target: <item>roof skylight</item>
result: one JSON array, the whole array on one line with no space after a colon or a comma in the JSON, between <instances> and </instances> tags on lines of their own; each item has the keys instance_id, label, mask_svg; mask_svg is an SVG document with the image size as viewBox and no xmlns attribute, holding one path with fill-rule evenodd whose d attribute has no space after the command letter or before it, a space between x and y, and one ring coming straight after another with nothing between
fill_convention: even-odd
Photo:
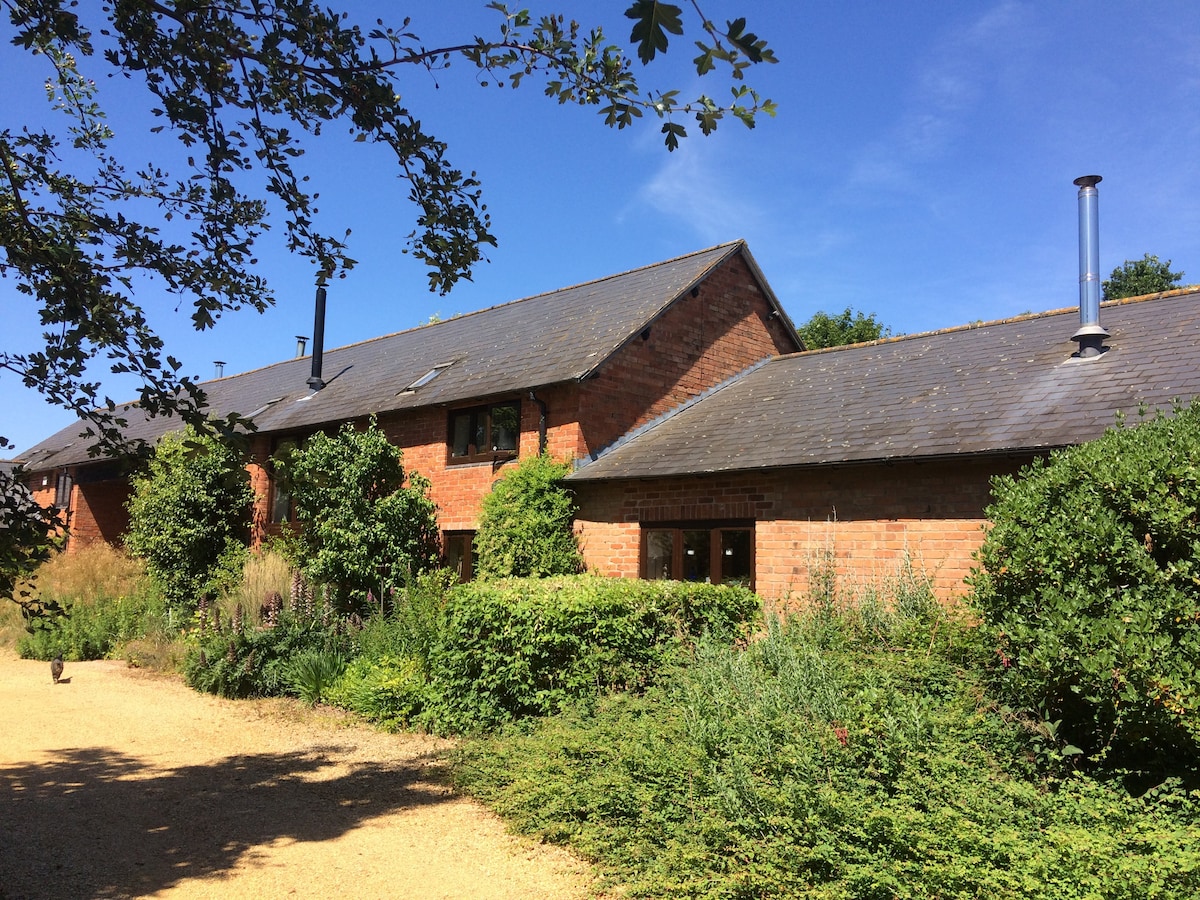
<instances>
[{"instance_id":1,"label":"roof skylight","mask_svg":"<svg viewBox=\"0 0 1200 900\"><path fill-rule=\"evenodd\" d=\"M400 393L405 393L412 392L430 383L453 363L447 363L435 366L402 390Z\"/></svg>"}]
</instances>

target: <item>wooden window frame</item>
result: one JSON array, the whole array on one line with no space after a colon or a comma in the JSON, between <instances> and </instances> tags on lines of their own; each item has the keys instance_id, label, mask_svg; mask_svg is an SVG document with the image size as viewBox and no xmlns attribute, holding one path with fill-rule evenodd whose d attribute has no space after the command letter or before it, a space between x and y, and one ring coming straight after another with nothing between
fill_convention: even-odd
<instances>
[{"instance_id":1,"label":"wooden window frame","mask_svg":"<svg viewBox=\"0 0 1200 900\"><path fill-rule=\"evenodd\" d=\"M519 399L509 399L490 403L458 408L449 410L447 429L447 466L515 459L519 455L521 432L521 404ZM492 437L495 409L512 407L515 411L514 448L502 449L491 446L482 449L470 440L480 432ZM467 453L455 455L456 434L456 421L469 416ZM482 416L482 428L478 418Z\"/></svg>"},{"instance_id":2,"label":"wooden window frame","mask_svg":"<svg viewBox=\"0 0 1200 900\"><path fill-rule=\"evenodd\" d=\"M476 532L471 530L448 530L443 532L442 539L443 552L442 557L442 564L449 568L454 568L460 582L467 582L474 579L474 555L473 544ZM460 565L455 569L448 552L450 541L455 538L461 539L465 541L464 551L459 559Z\"/></svg>"},{"instance_id":3,"label":"wooden window frame","mask_svg":"<svg viewBox=\"0 0 1200 900\"><path fill-rule=\"evenodd\" d=\"M656 523L642 523L639 562L640 577L653 580L655 576L649 571L651 533L671 533L672 539L670 578L677 580L685 580L685 532L709 532L708 546L709 556L707 583L722 584L726 581L721 564L726 556L722 551L722 532L737 531L749 533L749 574L747 588L755 590L756 554L755 524L752 520L709 520L690 522L684 521Z\"/></svg>"}]
</instances>

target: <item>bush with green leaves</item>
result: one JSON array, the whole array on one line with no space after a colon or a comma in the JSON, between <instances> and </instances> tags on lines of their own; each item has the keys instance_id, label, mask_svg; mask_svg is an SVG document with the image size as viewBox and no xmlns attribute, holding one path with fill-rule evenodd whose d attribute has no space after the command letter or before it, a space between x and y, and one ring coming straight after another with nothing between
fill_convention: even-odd
<instances>
[{"instance_id":1,"label":"bush with green leaves","mask_svg":"<svg viewBox=\"0 0 1200 900\"><path fill-rule=\"evenodd\" d=\"M240 449L211 436L201 436L190 430L167 434L161 439L145 471L132 477L133 492L128 502L130 525L124 541L129 551L145 560L149 574L159 584L169 604L193 609L202 595L215 594L237 582L248 548L251 508L254 498Z\"/></svg>"},{"instance_id":2,"label":"bush with green leaves","mask_svg":"<svg viewBox=\"0 0 1200 900\"><path fill-rule=\"evenodd\" d=\"M642 690L672 665L684 661L702 634L726 643L742 638L761 610L758 597L744 588L690 583L599 578L592 575L470 583L456 587L447 598L444 626L429 659L430 697L424 721L432 729L449 733L486 729L518 718L553 714L575 700L619 689Z\"/></svg>"},{"instance_id":3,"label":"bush with green leaves","mask_svg":"<svg viewBox=\"0 0 1200 900\"><path fill-rule=\"evenodd\" d=\"M1159 414L1134 427L1116 427L1095 441L1034 462L1015 477L996 478L987 515L992 522L972 573L973 603L994 650L995 688L1006 702L1055 726L1059 733L1092 755L1113 754L1120 760L1194 759L1200 750L1200 405L1194 404L1169 416Z\"/></svg>"},{"instance_id":4,"label":"bush with green leaves","mask_svg":"<svg viewBox=\"0 0 1200 900\"><path fill-rule=\"evenodd\" d=\"M439 637L443 625L446 596L457 581L455 573L445 568L418 577L414 583L395 591L387 614L371 616L351 634L354 657L339 680L328 693L329 702L339 705L388 730L397 730L416 723L424 710L428 693L428 658Z\"/></svg>"},{"instance_id":5,"label":"bush with green leaves","mask_svg":"<svg viewBox=\"0 0 1200 900\"><path fill-rule=\"evenodd\" d=\"M1171 260L1161 261L1157 256L1146 253L1141 260L1126 260L1122 265L1115 268L1108 278L1101 283L1104 299L1111 300L1144 295L1173 289L1177 287L1184 276L1183 272L1170 272Z\"/></svg>"},{"instance_id":6,"label":"bush with green leaves","mask_svg":"<svg viewBox=\"0 0 1200 900\"><path fill-rule=\"evenodd\" d=\"M495 483L491 492L483 498L479 525L474 542L474 562L477 576L485 578L534 577L577 574L583 570L582 559L573 530L573 521L576 509L573 496L563 483L570 466L543 454L522 460Z\"/></svg>"},{"instance_id":7,"label":"bush with green leaves","mask_svg":"<svg viewBox=\"0 0 1200 900\"><path fill-rule=\"evenodd\" d=\"M275 626L259 626L242 617L234 620L209 617L207 608L197 614L197 624L188 637L188 651L183 667L185 681L195 690L228 698L272 696L302 696L311 684L319 685L313 702L317 702L337 675L324 672L306 682L307 673L297 673L296 661L311 654L345 655L352 647L344 622L332 617L327 607L311 614L283 610Z\"/></svg>"},{"instance_id":8,"label":"bush with green leaves","mask_svg":"<svg viewBox=\"0 0 1200 900\"><path fill-rule=\"evenodd\" d=\"M417 473L405 473L401 453L372 420L364 431L347 424L334 436L317 433L300 445L281 452L276 459L277 472L293 499L299 528L293 536L292 548L309 581L329 587L342 610L361 606L369 590L378 595L436 566L438 533L435 506L429 496L429 481Z\"/></svg>"},{"instance_id":9,"label":"bush with green leaves","mask_svg":"<svg viewBox=\"0 0 1200 900\"><path fill-rule=\"evenodd\" d=\"M108 658L118 651L124 643L171 629L171 612L156 591L140 595L104 598L88 603L67 603L64 614L44 621L32 629L18 641L18 652L24 658L49 660L60 653L65 660L91 660Z\"/></svg>"},{"instance_id":10,"label":"bush with green leaves","mask_svg":"<svg viewBox=\"0 0 1200 900\"><path fill-rule=\"evenodd\" d=\"M329 702L351 711L386 730L395 731L408 727L417 722L425 707L428 694L428 679L425 665L419 657L382 655L375 657L359 656L352 661L325 696Z\"/></svg>"},{"instance_id":11,"label":"bush with green leaves","mask_svg":"<svg viewBox=\"0 0 1200 900\"><path fill-rule=\"evenodd\" d=\"M103 542L96 542L56 554L37 568L35 597L44 607L58 609L60 614L26 617L24 632L16 642L21 657L48 660L60 653L65 660L87 660L105 658L119 654L126 643L146 637L172 637L183 622L181 615L167 606L160 592L148 576L142 562Z\"/></svg>"},{"instance_id":12,"label":"bush with green leaves","mask_svg":"<svg viewBox=\"0 0 1200 900\"><path fill-rule=\"evenodd\" d=\"M1200 793L1176 779L1135 798L1117 778L1102 781L1058 768L1048 776L1022 723L981 702L983 671L975 666L971 635L947 617L931 639L897 621L890 631L914 636L910 644L881 647L860 616L834 614L775 623L745 650L702 644L699 656L642 695L616 694L533 723L460 744L454 763L456 785L488 803L521 832L568 846L596 863L607 883L629 898L772 898L924 900L931 897L1018 900L1126 900L1200 896Z\"/></svg>"}]
</instances>

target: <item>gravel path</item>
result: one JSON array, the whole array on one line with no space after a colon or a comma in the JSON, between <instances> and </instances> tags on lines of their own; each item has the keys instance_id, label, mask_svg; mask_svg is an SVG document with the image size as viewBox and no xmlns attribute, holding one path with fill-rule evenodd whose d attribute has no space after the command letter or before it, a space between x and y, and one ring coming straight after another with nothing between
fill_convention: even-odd
<instances>
[{"instance_id":1,"label":"gravel path","mask_svg":"<svg viewBox=\"0 0 1200 900\"><path fill-rule=\"evenodd\" d=\"M149 897L192 898L446 898L580 900L589 896L589 869L564 852L509 836L498 819L445 786L441 761L446 744L431 738L377 733L328 710L310 710L289 701L228 701L197 694L175 680L132 670L117 662L67 663L63 684L52 684L48 663L16 660L9 650L0 655L0 900Z\"/></svg>"}]
</instances>

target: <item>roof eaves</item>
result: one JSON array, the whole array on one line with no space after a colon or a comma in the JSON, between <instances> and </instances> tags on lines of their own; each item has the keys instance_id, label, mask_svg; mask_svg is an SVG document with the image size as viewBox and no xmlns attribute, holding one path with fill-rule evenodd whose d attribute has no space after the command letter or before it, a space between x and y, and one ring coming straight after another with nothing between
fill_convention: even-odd
<instances>
[{"instance_id":1,"label":"roof eaves","mask_svg":"<svg viewBox=\"0 0 1200 900\"><path fill-rule=\"evenodd\" d=\"M955 453L944 452L925 454L896 454L872 457L852 458L772 465L734 465L690 468L686 471L663 473L614 473L591 476L587 471L587 463L582 464L568 476L568 480L602 482L643 480L665 478L686 478L768 471L796 471L829 470L862 466L893 465L903 463L925 464L969 459L1022 459L1033 456L1049 454L1066 448L1072 445L1054 444L1046 445L996 448Z\"/></svg>"},{"instance_id":2,"label":"roof eaves","mask_svg":"<svg viewBox=\"0 0 1200 900\"><path fill-rule=\"evenodd\" d=\"M758 264L749 250L748 245L743 239L740 243L742 255L756 282L772 308L786 328L800 350L805 349L803 341L793 321L785 311Z\"/></svg>"}]
</instances>

